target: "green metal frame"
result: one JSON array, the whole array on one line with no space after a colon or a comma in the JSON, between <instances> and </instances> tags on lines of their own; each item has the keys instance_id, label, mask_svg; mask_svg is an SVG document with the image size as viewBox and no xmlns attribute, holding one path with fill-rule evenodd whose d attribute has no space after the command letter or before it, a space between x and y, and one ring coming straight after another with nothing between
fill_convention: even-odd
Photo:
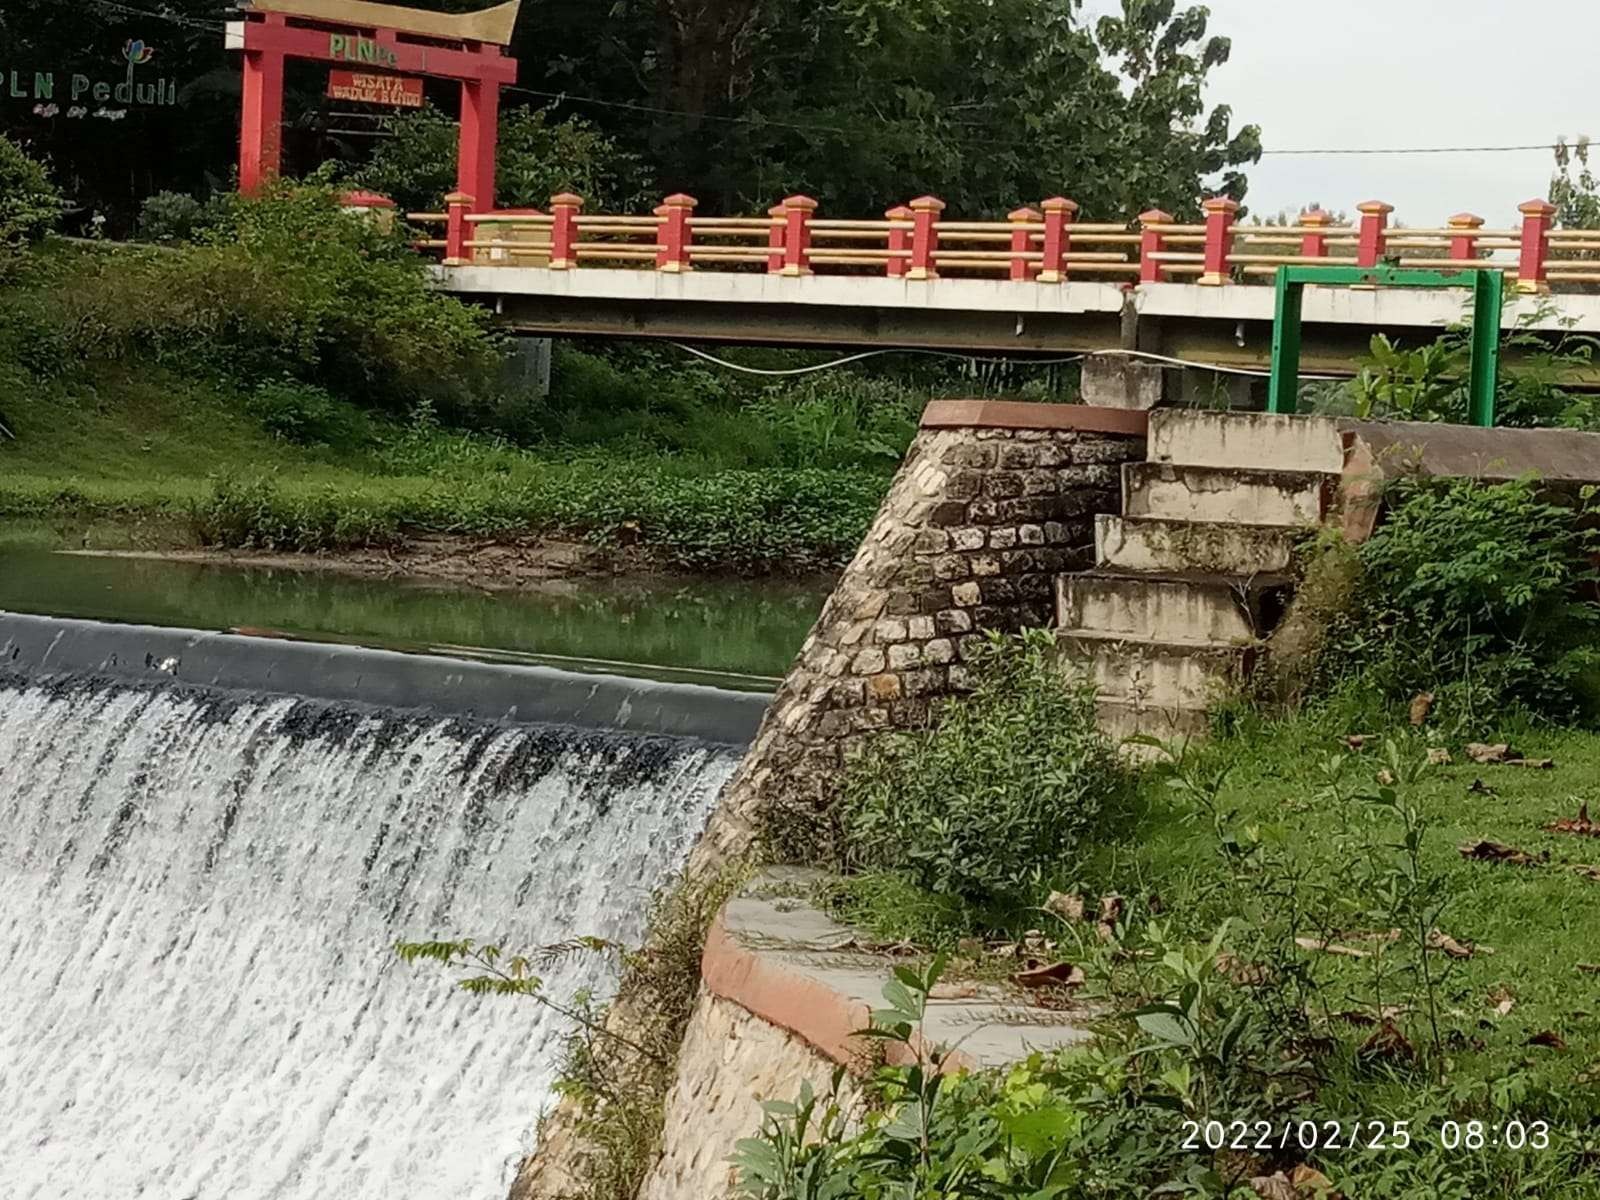
<instances>
[{"instance_id":1,"label":"green metal frame","mask_svg":"<svg viewBox=\"0 0 1600 1200\"><path fill-rule=\"evenodd\" d=\"M1470 288L1475 292L1469 380L1470 420L1474 426L1493 427L1495 419L1495 396L1498 373L1504 279L1500 270L1476 269L1440 271L1382 266L1374 268L1283 266L1276 272L1276 299L1268 407L1271 413L1294 413L1297 408L1301 346L1301 322L1304 285L1436 288Z\"/></svg>"}]
</instances>

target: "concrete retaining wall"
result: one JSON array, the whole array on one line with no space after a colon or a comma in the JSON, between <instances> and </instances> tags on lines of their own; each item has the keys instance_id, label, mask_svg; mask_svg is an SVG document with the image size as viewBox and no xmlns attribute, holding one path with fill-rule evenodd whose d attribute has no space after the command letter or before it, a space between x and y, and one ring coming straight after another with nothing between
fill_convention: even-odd
<instances>
[{"instance_id":1,"label":"concrete retaining wall","mask_svg":"<svg viewBox=\"0 0 1600 1200\"><path fill-rule=\"evenodd\" d=\"M178 683L237 692L292 696L515 723L543 723L692 738L742 746L751 740L771 697L692 685L658 683L607 675L582 674L541 667L494 664L341 645L25 615L0 612L0 668L39 678L86 674L156 685Z\"/></svg>"}]
</instances>

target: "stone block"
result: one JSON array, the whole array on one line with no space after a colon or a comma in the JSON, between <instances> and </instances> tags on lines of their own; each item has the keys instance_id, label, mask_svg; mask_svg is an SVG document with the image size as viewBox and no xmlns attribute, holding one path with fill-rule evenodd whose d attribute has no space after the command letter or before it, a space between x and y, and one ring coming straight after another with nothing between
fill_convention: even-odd
<instances>
[{"instance_id":1,"label":"stone block","mask_svg":"<svg viewBox=\"0 0 1600 1200\"><path fill-rule=\"evenodd\" d=\"M916 593L901 591L896 591L889 596L884 610L891 615L904 616L915 614L920 611L920 602Z\"/></svg>"},{"instance_id":2,"label":"stone block","mask_svg":"<svg viewBox=\"0 0 1600 1200\"><path fill-rule=\"evenodd\" d=\"M986 540L986 533L984 529L977 527L961 527L953 530L948 534L948 541L950 546L957 551L971 551L983 548Z\"/></svg>"},{"instance_id":3,"label":"stone block","mask_svg":"<svg viewBox=\"0 0 1600 1200\"><path fill-rule=\"evenodd\" d=\"M978 499L970 502L966 507L966 516L969 521L975 524L985 525L991 523L997 519L998 509L995 501L988 499Z\"/></svg>"},{"instance_id":4,"label":"stone block","mask_svg":"<svg viewBox=\"0 0 1600 1200\"><path fill-rule=\"evenodd\" d=\"M917 534L913 547L914 554L943 554L949 549L950 539L948 534L942 529L925 529Z\"/></svg>"},{"instance_id":5,"label":"stone block","mask_svg":"<svg viewBox=\"0 0 1600 1200\"><path fill-rule=\"evenodd\" d=\"M904 641L907 636L907 626L904 618L881 618L874 627L874 633L877 641L881 644Z\"/></svg>"},{"instance_id":6,"label":"stone block","mask_svg":"<svg viewBox=\"0 0 1600 1200\"><path fill-rule=\"evenodd\" d=\"M934 636L935 630L933 616L920 615L908 618L907 622L908 638L920 641Z\"/></svg>"},{"instance_id":7,"label":"stone block","mask_svg":"<svg viewBox=\"0 0 1600 1200\"><path fill-rule=\"evenodd\" d=\"M923 653L925 660L929 663L937 665L944 665L953 662L956 657L955 645L947 638L932 639L923 646Z\"/></svg>"},{"instance_id":8,"label":"stone block","mask_svg":"<svg viewBox=\"0 0 1600 1200\"><path fill-rule=\"evenodd\" d=\"M1020 473L995 471L983 477L982 486L982 494L985 498L997 500L1006 500L1021 496L1023 492L1023 477Z\"/></svg>"},{"instance_id":9,"label":"stone block","mask_svg":"<svg viewBox=\"0 0 1600 1200\"><path fill-rule=\"evenodd\" d=\"M959 607L971 607L979 604L981 600L981 593L978 584L971 582L956 584L951 590L952 598L955 605Z\"/></svg>"},{"instance_id":10,"label":"stone block","mask_svg":"<svg viewBox=\"0 0 1600 1200\"><path fill-rule=\"evenodd\" d=\"M900 679L898 675L885 673L873 676L867 681L866 690L873 704L881 705L900 698L902 691Z\"/></svg>"},{"instance_id":11,"label":"stone block","mask_svg":"<svg viewBox=\"0 0 1600 1200\"><path fill-rule=\"evenodd\" d=\"M939 527L948 527L964 523L967 515L967 504L961 501L949 500L934 506L928 516L929 524Z\"/></svg>"},{"instance_id":12,"label":"stone block","mask_svg":"<svg viewBox=\"0 0 1600 1200\"><path fill-rule=\"evenodd\" d=\"M988 548L999 550L1009 549L1017 544L1019 534L1016 529L1008 527L1001 527L990 530L988 536Z\"/></svg>"},{"instance_id":13,"label":"stone block","mask_svg":"<svg viewBox=\"0 0 1600 1200\"><path fill-rule=\"evenodd\" d=\"M887 664L891 671L904 671L919 666L923 661L923 653L920 646L908 643L888 647Z\"/></svg>"},{"instance_id":14,"label":"stone block","mask_svg":"<svg viewBox=\"0 0 1600 1200\"><path fill-rule=\"evenodd\" d=\"M1058 483L1056 473L1048 470L1040 470L1026 473L1023 477L1023 495L1028 496L1054 496L1058 490Z\"/></svg>"},{"instance_id":15,"label":"stone block","mask_svg":"<svg viewBox=\"0 0 1600 1200\"><path fill-rule=\"evenodd\" d=\"M906 695L913 697L927 697L942 693L945 689L947 681L947 672L939 667L920 670L909 671L905 674L902 681Z\"/></svg>"},{"instance_id":16,"label":"stone block","mask_svg":"<svg viewBox=\"0 0 1600 1200\"><path fill-rule=\"evenodd\" d=\"M934 561L933 566L936 579L950 581L965 579L972 573L967 558L952 554L939 557Z\"/></svg>"},{"instance_id":17,"label":"stone block","mask_svg":"<svg viewBox=\"0 0 1600 1200\"><path fill-rule=\"evenodd\" d=\"M1160 364L1143 362L1120 356L1092 354L1083 361L1081 369L1082 402L1088 405L1149 412L1161 403L1166 393L1167 368Z\"/></svg>"},{"instance_id":18,"label":"stone block","mask_svg":"<svg viewBox=\"0 0 1600 1200\"><path fill-rule=\"evenodd\" d=\"M858 653L851 663L851 670L854 675L871 675L880 673L884 670L886 663L884 652L878 649L867 649Z\"/></svg>"},{"instance_id":19,"label":"stone block","mask_svg":"<svg viewBox=\"0 0 1600 1200\"><path fill-rule=\"evenodd\" d=\"M1001 570L1001 564L998 557L991 555L975 555L970 561L970 570L972 575L976 577L990 577L998 575Z\"/></svg>"},{"instance_id":20,"label":"stone block","mask_svg":"<svg viewBox=\"0 0 1600 1200\"><path fill-rule=\"evenodd\" d=\"M843 681L832 684L829 690L829 704L835 708L859 707L865 700L865 685L859 681Z\"/></svg>"},{"instance_id":21,"label":"stone block","mask_svg":"<svg viewBox=\"0 0 1600 1200\"><path fill-rule=\"evenodd\" d=\"M942 635L958 634L970 632L972 628L972 621L970 616L966 611L959 609L950 609L937 613L934 619L937 630Z\"/></svg>"}]
</instances>

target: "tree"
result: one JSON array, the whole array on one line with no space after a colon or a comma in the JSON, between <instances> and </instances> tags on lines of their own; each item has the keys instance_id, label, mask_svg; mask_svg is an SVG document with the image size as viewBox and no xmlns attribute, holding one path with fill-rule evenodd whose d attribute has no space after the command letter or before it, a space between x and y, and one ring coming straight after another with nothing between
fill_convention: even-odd
<instances>
[{"instance_id":1,"label":"tree","mask_svg":"<svg viewBox=\"0 0 1600 1200\"><path fill-rule=\"evenodd\" d=\"M597 206L633 207L639 200L643 181L637 159L617 149L613 141L580 117L551 121L546 109L508 109L501 122L497 156L497 206L502 207L544 207L554 193L575 191ZM455 120L432 107L382 121L382 130L389 136L378 144L369 162L355 173L360 183L395 199L402 210L433 209L442 204L442 197L455 189L459 134Z\"/></svg>"},{"instance_id":2,"label":"tree","mask_svg":"<svg viewBox=\"0 0 1600 1200\"><path fill-rule=\"evenodd\" d=\"M1557 220L1562 227L1573 229L1600 229L1600 190L1589 163L1590 139L1582 135L1570 147L1564 138L1558 139L1555 149L1556 173L1551 179L1549 201L1557 207Z\"/></svg>"}]
</instances>

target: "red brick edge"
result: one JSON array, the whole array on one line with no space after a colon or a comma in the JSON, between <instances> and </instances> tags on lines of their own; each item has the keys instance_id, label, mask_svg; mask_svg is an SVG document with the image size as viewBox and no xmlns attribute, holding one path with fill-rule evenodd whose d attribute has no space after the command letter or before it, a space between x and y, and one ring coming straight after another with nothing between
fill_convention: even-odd
<instances>
[{"instance_id":1,"label":"red brick edge","mask_svg":"<svg viewBox=\"0 0 1600 1200\"><path fill-rule=\"evenodd\" d=\"M789 1031L835 1063L852 1067L863 1066L874 1045L856 1035L871 1024L871 1006L841 993L806 972L786 967L776 958L749 949L727 931L720 913L709 928L701 966L703 984L711 994L736 1004L770 1025ZM944 1070L973 1069L972 1060L960 1051L953 1051L944 1063ZM910 1062L910 1056L902 1046L886 1044L890 1062Z\"/></svg>"},{"instance_id":2,"label":"red brick edge","mask_svg":"<svg viewBox=\"0 0 1600 1200\"><path fill-rule=\"evenodd\" d=\"M1142 438L1148 435L1148 412L1082 405L1068 405L1015 401L983 400L934 400L927 405L921 420L921 428L985 428L1027 430L1071 430Z\"/></svg>"}]
</instances>

